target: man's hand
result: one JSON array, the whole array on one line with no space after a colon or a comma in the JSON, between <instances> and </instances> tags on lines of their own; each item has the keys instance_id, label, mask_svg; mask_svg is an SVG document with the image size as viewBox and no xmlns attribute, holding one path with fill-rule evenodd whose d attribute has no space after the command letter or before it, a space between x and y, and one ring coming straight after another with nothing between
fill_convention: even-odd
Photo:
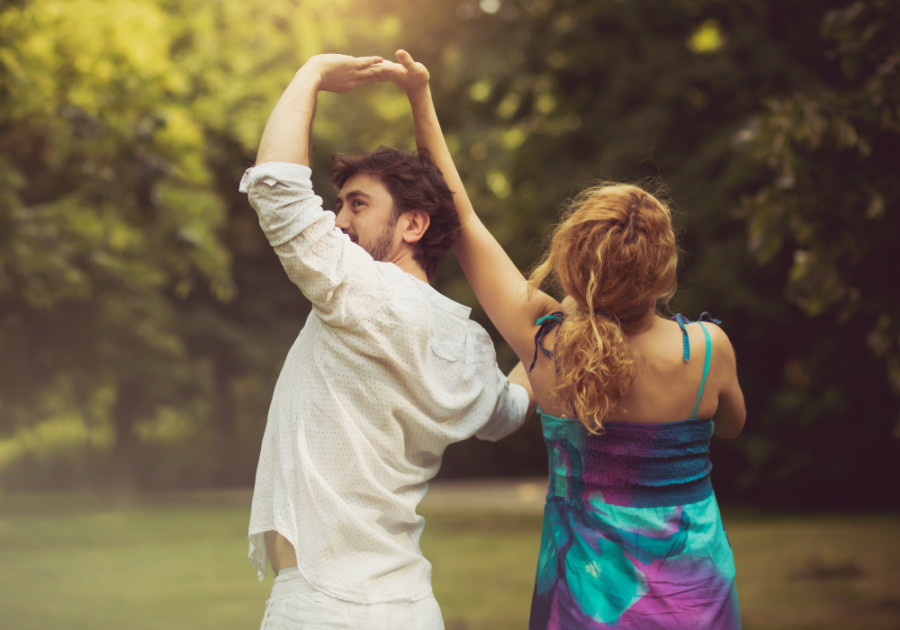
<instances>
[{"instance_id":1,"label":"man's hand","mask_svg":"<svg viewBox=\"0 0 900 630\"><path fill-rule=\"evenodd\" d=\"M345 94L354 88L374 82L387 80L386 76L389 72L382 63L383 59L377 56L369 57L354 57L337 54L321 54L310 58L305 65L318 74L319 78L318 90L341 94Z\"/></svg>"},{"instance_id":2,"label":"man's hand","mask_svg":"<svg viewBox=\"0 0 900 630\"><path fill-rule=\"evenodd\" d=\"M386 73L380 57L363 57L359 58L334 54L313 56L299 69L279 100L270 116L263 134L257 156L257 165L269 162L283 162L309 166L309 144L310 130L315 111L317 92L323 90L343 94L359 86L377 81L384 81Z\"/></svg>"},{"instance_id":3,"label":"man's hand","mask_svg":"<svg viewBox=\"0 0 900 630\"><path fill-rule=\"evenodd\" d=\"M423 63L415 62L409 53L404 50L397 50L396 55L399 63L388 61L381 62L385 72L383 80L391 81L405 91L410 96L423 92L428 87L430 75Z\"/></svg>"},{"instance_id":4,"label":"man's hand","mask_svg":"<svg viewBox=\"0 0 900 630\"><path fill-rule=\"evenodd\" d=\"M526 415L526 419L531 417L536 412L537 404L534 392L526 371L522 362L520 361L507 376L509 382L520 385L526 389L529 397L529 407Z\"/></svg>"}]
</instances>

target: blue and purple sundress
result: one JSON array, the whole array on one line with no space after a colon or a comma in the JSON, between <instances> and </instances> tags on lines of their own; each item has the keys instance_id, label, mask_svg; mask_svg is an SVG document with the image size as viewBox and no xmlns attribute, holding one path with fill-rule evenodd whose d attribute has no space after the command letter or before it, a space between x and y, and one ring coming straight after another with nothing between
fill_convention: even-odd
<instances>
[{"instance_id":1,"label":"blue and purple sundress","mask_svg":"<svg viewBox=\"0 0 900 630\"><path fill-rule=\"evenodd\" d=\"M663 424L605 422L602 434L590 434L580 421L541 414L544 438L549 450L549 484L529 630L736 630L741 628L733 558L710 481L709 441L713 433L713 421L695 418L709 366L710 339L705 327L706 351L704 374L693 416L687 420ZM540 343L544 334L563 319L559 313L541 319L535 345L549 355ZM684 332L685 361L691 357L684 317L675 317Z\"/></svg>"}]
</instances>

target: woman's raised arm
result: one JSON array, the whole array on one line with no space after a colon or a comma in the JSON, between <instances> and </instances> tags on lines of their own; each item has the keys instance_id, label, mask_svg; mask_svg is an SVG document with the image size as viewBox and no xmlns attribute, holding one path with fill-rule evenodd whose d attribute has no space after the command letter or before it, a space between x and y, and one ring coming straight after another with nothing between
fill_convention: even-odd
<instances>
[{"instance_id":1,"label":"woman's raised arm","mask_svg":"<svg viewBox=\"0 0 900 630\"><path fill-rule=\"evenodd\" d=\"M477 216L467 195L442 133L429 88L429 73L423 64L415 62L409 54L401 50L396 53L400 63L384 62L389 71L386 77L407 92L412 108L417 146L421 150L427 150L453 193L462 231L453 249L479 301L494 324L522 361L530 363L534 348L534 324L538 318L560 309L559 302L541 291L529 292L527 280Z\"/></svg>"}]
</instances>

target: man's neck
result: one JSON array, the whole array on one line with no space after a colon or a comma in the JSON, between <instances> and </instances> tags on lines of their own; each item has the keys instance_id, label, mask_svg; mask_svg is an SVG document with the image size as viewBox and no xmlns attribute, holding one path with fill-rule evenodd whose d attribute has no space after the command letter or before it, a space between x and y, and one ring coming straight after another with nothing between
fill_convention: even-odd
<instances>
[{"instance_id":1,"label":"man's neck","mask_svg":"<svg viewBox=\"0 0 900 630\"><path fill-rule=\"evenodd\" d=\"M399 251L396 255L389 259L384 261L392 263L399 267L400 269L426 284L430 284L428 277L425 271L415 259L409 249L405 248Z\"/></svg>"}]
</instances>

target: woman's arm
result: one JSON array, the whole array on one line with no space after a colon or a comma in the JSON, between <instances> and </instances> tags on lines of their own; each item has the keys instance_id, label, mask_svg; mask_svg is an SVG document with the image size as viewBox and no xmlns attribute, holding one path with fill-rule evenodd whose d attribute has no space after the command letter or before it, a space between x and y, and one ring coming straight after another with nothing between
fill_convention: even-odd
<instances>
[{"instance_id":1,"label":"woman's arm","mask_svg":"<svg viewBox=\"0 0 900 630\"><path fill-rule=\"evenodd\" d=\"M396 53L400 64L384 62L389 72L387 78L402 88L408 95L413 113L417 146L428 151L454 195L456 209L459 215L462 231L454 249L468 280L481 304L494 324L522 361L530 361L534 350L534 324L537 319L560 308L558 302L541 291L529 292L527 280L483 224L474 211L446 144L434 107L429 86L429 73L423 64L415 62L409 54L401 50Z\"/></svg>"},{"instance_id":2,"label":"woman's arm","mask_svg":"<svg viewBox=\"0 0 900 630\"><path fill-rule=\"evenodd\" d=\"M719 392L718 401L718 406L714 419L714 435L725 439L737 437L743 429L746 417L746 409L743 394L738 380L734 350L726 334L715 325L709 327L714 334L713 339L713 345L716 350L716 361L725 376L725 380Z\"/></svg>"}]
</instances>

